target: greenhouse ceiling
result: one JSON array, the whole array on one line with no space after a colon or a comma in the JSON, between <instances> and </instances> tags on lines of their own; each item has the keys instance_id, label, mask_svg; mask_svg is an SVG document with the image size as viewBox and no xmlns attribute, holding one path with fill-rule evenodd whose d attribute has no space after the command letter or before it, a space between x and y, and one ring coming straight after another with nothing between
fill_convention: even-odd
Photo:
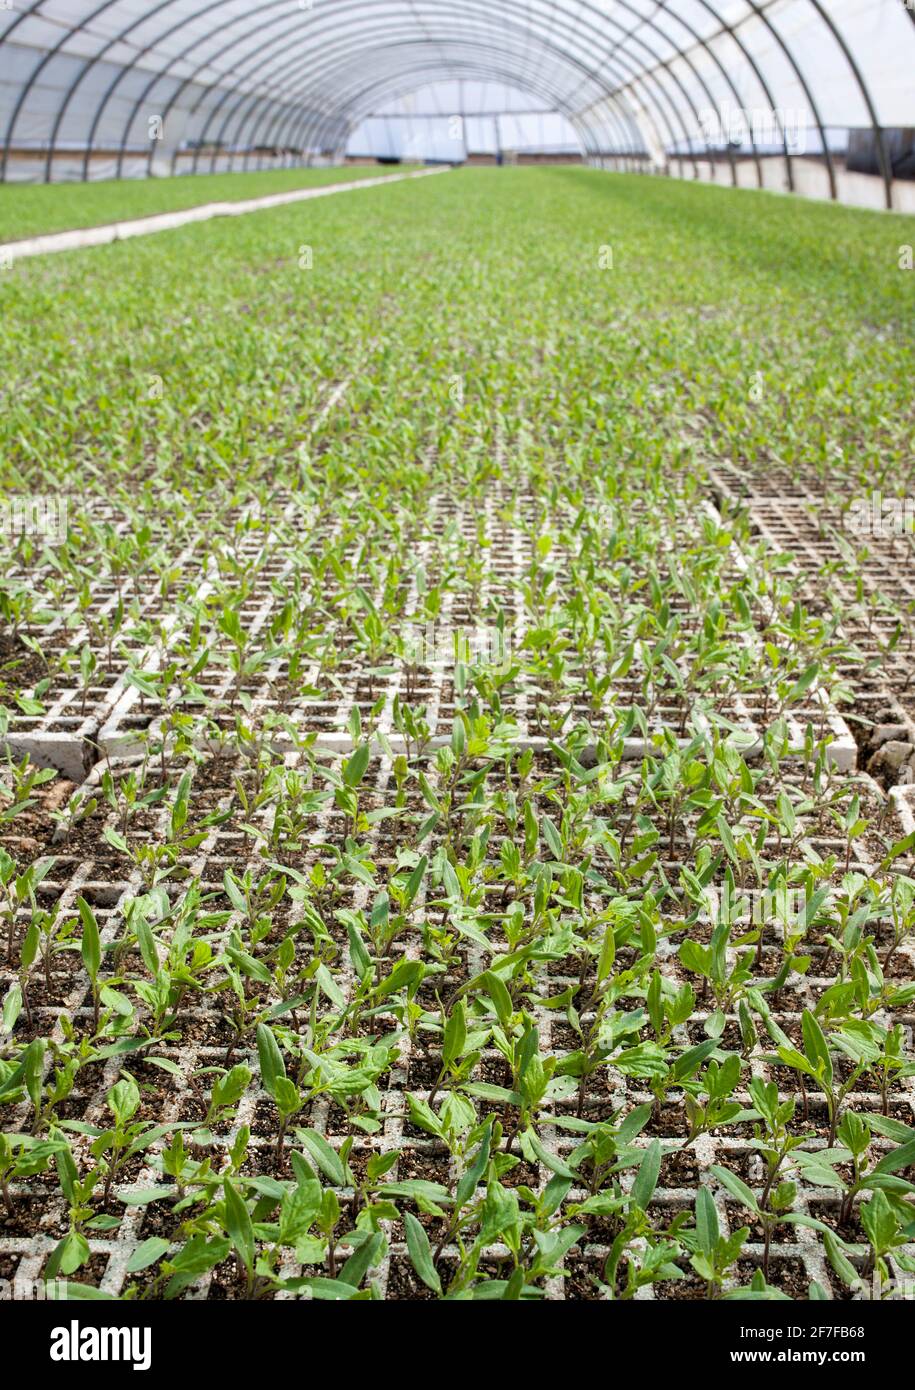
<instances>
[{"instance_id":1,"label":"greenhouse ceiling","mask_svg":"<svg viewBox=\"0 0 915 1390\"><path fill-rule=\"evenodd\" d=\"M100 158L106 174L164 173L211 167L215 155L277 150L305 158L340 157L353 130L382 105L431 82L458 79L500 82L530 94L535 109L547 107L569 120L586 157L619 156L656 168L718 154L734 164L735 150L752 162L777 152L787 163L787 187L793 187L792 160L803 154L821 161L835 197L835 156L852 128L871 132L877 168L892 206L893 147L885 132L913 124L911 73L915 70L915 10L903 0L560 0L252 0L0 0L0 134L3 178L99 177Z\"/></svg>"}]
</instances>

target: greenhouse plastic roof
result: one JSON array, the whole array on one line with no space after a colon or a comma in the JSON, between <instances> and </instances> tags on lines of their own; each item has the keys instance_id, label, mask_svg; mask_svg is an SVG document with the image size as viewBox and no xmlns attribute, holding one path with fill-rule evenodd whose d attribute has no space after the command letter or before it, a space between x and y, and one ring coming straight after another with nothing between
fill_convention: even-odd
<instances>
[{"instance_id":1,"label":"greenhouse plastic roof","mask_svg":"<svg viewBox=\"0 0 915 1390\"><path fill-rule=\"evenodd\" d=\"M496 81L531 94L531 110L550 109L569 120L585 154L629 155L656 163L734 148L734 137L748 156L781 151L789 162L799 140L830 167L838 130L873 128L883 180L889 185L893 166L884 128L914 124L915 13L910 0L755 0L33 0L0 0L0 132L3 177L12 152L41 151L49 178L55 153L80 151L87 175L91 151L114 152L118 164L141 153L151 172L166 172L179 151L245 150L272 147L339 154L359 122L402 95L441 79Z\"/></svg>"}]
</instances>

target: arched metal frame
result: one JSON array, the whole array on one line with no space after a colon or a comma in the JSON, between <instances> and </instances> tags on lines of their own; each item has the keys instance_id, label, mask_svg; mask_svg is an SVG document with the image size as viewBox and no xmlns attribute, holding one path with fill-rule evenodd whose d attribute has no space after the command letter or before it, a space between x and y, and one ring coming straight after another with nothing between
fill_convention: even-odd
<instances>
[{"instance_id":1,"label":"arched metal frame","mask_svg":"<svg viewBox=\"0 0 915 1390\"><path fill-rule=\"evenodd\" d=\"M387 101L393 98L387 79L381 78L351 94L347 92L350 111L362 113L352 115L351 123L354 128L363 115L368 115L377 100L383 96ZM324 126L307 113L288 137L290 142L302 147L313 145L322 146L325 138ZM434 60L422 60L409 70L413 80L403 89L401 94L434 77L441 69ZM469 77L482 75L505 81L510 79L505 67L487 65L484 72L479 58L467 63L465 75ZM588 127L583 126L573 111L563 111L576 129L583 148L588 155L596 155L599 150ZM621 131L623 140L627 139L623 116L616 116L614 129ZM547 96L528 81L525 88L535 95ZM275 142L269 132L264 132L263 143L268 145ZM282 144L286 138L282 131L277 133L275 143ZM636 153L632 145L632 131L628 135L630 152Z\"/></svg>"},{"instance_id":2,"label":"arched metal frame","mask_svg":"<svg viewBox=\"0 0 915 1390\"><path fill-rule=\"evenodd\" d=\"M656 69L660 68L672 78L679 90L681 96L698 122L698 116L695 107L689 95L683 87L676 75L671 73L672 60L664 60L648 45L642 41L638 41L647 51ZM702 88L708 100L712 102L712 95L701 75L694 66L688 55L684 53L676 56L682 57L689 68L691 73ZM632 14L638 13L624 0L618 0L617 8L621 8ZM659 27L646 18L639 16L641 22L648 25L655 32L662 33ZM601 18L615 28L623 28L610 16L601 16ZM698 173L689 135L685 131L690 150L695 173ZM732 170L734 170L734 181L736 184L736 171L733 164L733 159L731 155ZM641 83L648 74L647 73L637 80ZM679 113L679 108L674 109L675 118ZM654 77L654 69L650 73ZM665 91L665 101L667 96ZM708 150L708 141L706 145Z\"/></svg>"},{"instance_id":3,"label":"arched metal frame","mask_svg":"<svg viewBox=\"0 0 915 1390\"><path fill-rule=\"evenodd\" d=\"M210 111L201 130L200 142L206 146L211 129L226 104L230 104L221 124L213 132L217 143L225 141L234 120L239 130L247 120L251 132L250 145L257 146L264 113L256 115L258 108L270 108L257 93L236 93L225 87L220 99ZM364 41L372 41L370 71L376 72L382 59L390 53L401 54L394 71L414 66L412 58L418 48L431 48L427 41L415 38L415 26L406 19L401 30L383 23L363 31ZM485 41L489 30L477 25L483 0L465 0L460 10L462 40L454 49L461 52L477 46L482 59L491 57L491 65L500 66L502 79L507 81L507 65L503 56L495 55ZM325 83L333 86L337 108L346 115L340 79L330 65L343 52L348 53L352 41L345 36L322 41L320 53ZM519 84L551 101L560 109L564 103L555 86L545 86L537 77L537 69L530 59L519 57L514 65ZM303 90L308 91L310 55L297 54L289 59L282 72L284 79L302 83ZM268 41L271 52L283 52L287 46L288 36L285 30ZM274 8L278 0L269 0L261 9ZM190 113L192 118L204 99L204 95ZM507 0L510 7L521 10L514 0ZM311 94L303 105L314 105ZM360 0L350 0L351 7L357 7Z\"/></svg>"},{"instance_id":4,"label":"arched metal frame","mask_svg":"<svg viewBox=\"0 0 915 1390\"><path fill-rule=\"evenodd\" d=\"M198 171L201 151L211 142L210 170L224 145L247 169L251 152L266 148L342 148L350 131L379 104L423 81L458 75L503 81L523 88L569 118L587 158L648 161L644 131L648 128L665 158L699 177L696 130L701 124L692 93L680 76L683 67L713 109L714 97L693 55L702 51L739 107L737 88L714 44L725 37L733 43L756 81L780 134L789 189L796 188L792 157L775 94L740 31L751 19L758 20L783 56L804 95L819 136L832 198L838 197L835 165L815 92L770 10L775 0L746 0L747 13L730 23L723 12L724 0L695 0L714 22L714 31L703 35L678 9L678 0L659 0L648 15L626 0L616 0L608 13L589 0L507 0L323 0L319 10L300 9L293 25L286 24L290 0L264 0L229 18L226 43L213 49L225 0L210 0L192 9L186 0L152 0L149 8L120 27L112 23L123 0L102 0L75 24L54 13L59 0L36 0L12 16L0 38L0 54L28 17L39 16L61 24L60 38L41 55L17 93L3 140L0 179L5 178L18 122L43 74L76 33L104 21L105 42L80 63L55 112L45 158L45 179L51 180L59 135L76 93L94 70L115 52L117 67L93 108L83 154L82 175L88 179L94 143L120 87L136 73L150 74L124 122L116 168L121 176L132 127L157 88L173 84L162 113L166 121L188 92L195 95L185 118L188 132L201 122L191 169ZM835 46L869 116L888 209L893 207L893 168L884 131L863 72L837 20L821 0L806 0ZM190 32L189 41L164 60L156 55L183 29ZM155 37L134 45L131 36L156 17ZM759 187L764 185L762 161L751 129L750 142ZM739 181L731 143L725 149L734 185ZM702 132L707 158L715 159L707 136ZM123 48L133 46L129 62L122 62ZM915 23L915 7L901 1ZM180 152L172 150L172 170Z\"/></svg>"},{"instance_id":5,"label":"arched metal frame","mask_svg":"<svg viewBox=\"0 0 915 1390\"><path fill-rule=\"evenodd\" d=\"M276 49L282 51L285 47L289 36L294 30L284 29L282 33L260 44L254 52L245 55L249 67L264 59L265 54ZM365 45L366 32L364 28L359 34L359 50L363 56L363 67L374 68L377 55L375 49L367 49ZM265 26L260 19L265 10L275 8L277 4L282 5L283 0L272 0L272 3L260 7L257 11L258 18L257 29L260 34L284 19L282 14ZM185 89L193 80L195 73L175 92L170 100L170 105L176 104ZM555 102L557 110L569 111L565 102L553 89L550 98ZM204 91L190 114L191 120L212 88ZM211 111L201 137L203 143L215 113ZM295 77L297 82L306 82L311 74L298 72ZM235 47L244 42L246 37L242 35L235 38L229 47ZM351 4L339 7L359 11L369 7ZM329 47L321 50L321 61L325 61L330 51ZM228 100L232 94L230 90L224 90L223 101ZM247 73L234 69L236 76L244 77ZM334 17L339 15L341 9L335 8ZM222 49L219 56L223 56L227 49ZM491 14L491 8L487 8L486 13ZM521 11L519 6L514 6L515 10Z\"/></svg>"},{"instance_id":6,"label":"arched metal frame","mask_svg":"<svg viewBox=\"0 0 915 1390\"><path fill-rule=\"evenodd\" d=\"M667 68L670 66L669 62L666 64L663 63L663 60L659 59L657 54L655 53L649 47L648 52L652 60L656 63ZM676 144L676 138L672 135L670 126L668 125L669 138L671 138ZM682 84L677 84L681 86L680 87L681 93L687 101L689 100L685 92L682 87ZM207 125L204 130L204 138L209 127L209 122L212 118L212 113L209 119ZM276 41L281 44L285 38L285 33ZM594 36L595 40L600 38L599 32L595 31ZM684 134L688 142L689 136L684 125ZM216 135L217 140L220 140L222 137L222 132ZM675 107L674 110L674 114L675 120L678 113ZM301 80L301 77L299 73L297 73L297 80ZM252 139L251 143L256 143L256 141ZM322 60L324 56L325 56L322 50ZM627 4L625 8L629 9L630 8ZM665 99L667 99L666 94L665 95ZM205 137L203 141L205 144ZM642 45L646 47L648 45ZM212 162L211 167L212 169ZM682 169L682 163L681 166Z\"/></svg>"},{"instance_id":7,"label":"arched metal frame","mask_svg":"<svg viewBox=\"0 0 915 1390\"><path fill-rule=\"evenodd\" d=\"M670 60L665 61L647 45L643 43L642 45L648 52L650 60L657 66L662 67L665 71L669 71L670 67ZM701 78L700 74L698 74L687 56L688 64L692 73L700 82L706 92L707 97L711 100L711 95ZM600 30L591 26L591 36L595 43L600 42L601 38ZM688 95L683 88L682 84L678 83L681 95L684 99L692 108L694 115L696 114ZM610 23L615 28L622 28L618 25L611 18L608 22L606 16L600 15L601 19ZM660 33L659 27L648 21L643 21L649 24L649 27ZM621 6L632 13L637 13L627 4L623 3ZM279 37L278 42L282 42L285 38L285 33ZM257 144L256 139L252 139L251 144ZM687 137L688 142L688 134L684 128L684 133ZM258 51L260 53L263 48L263 44ZM297 80L301 80L298 74L297 75ZM563 109L559 105L556 109ZM677 113L675 109L675 118ZM217 136L217 139L221 137Z\"/></svg>"},{"instance_id":8,"label":"arched metal frame","mask_svg":"<svg viewBox=\"0 0 915 1390\"><path fill-rule=\"evenodd\" d=\"M478 9L487 15L491 13L491 7L483 0L464 0L463 8L449 4L449 15L475 17ZM284 79L288 81L290 63L294 68L294 78L296 83L308 81L310 57L304 59L292 58L283 71ZM330 53L336 54L342 43L346 52L353 47L352 39L346 38L322 46L319 58L326 74ZM215 135L216 143L227 141L229 124L245 98L240 97ZM386 4L388 0L344 0L344 4L339 8L364 10L373 4ZM208 117L200 138L205 146L212 121L224 102L230 97L230 91L226 89L219 105ZM668 97L661 83L652 74L652 81L657 81L658 88L665 100L669 102L672 116L675 124L680 110ZM527 10L515 0L502 0L502 9L522 13ZM386 40L384 47L390 47L391 25L382 23L378 31L380 37ZM281 49L285 47L286 31L273 40L273 47ZM360 34L358 52L362 55L365 51L365 39L367 30L363 29ZM594 73L575 63L582 76L597 80ZM333 69L332 86L339 99L340 81ZM253 99L249 99L248 106L244 111L245 118L249 119L254 108ZM408 34L399 47L419 42L408 37L412 30L408 26ZM378 49L373 47L370 51L373 59L372 66L377 64ZM684 138L689 139L689 132L681 116L681 125ZM460 33L467 34L466 19L461 18ZM263 8L271 8L283 0L269 0ZM660 61L656 53L649 49L649 56L655 61ZM629 72L630 80L638 80L638 73ZM499 32L504 36L505 22L503 17ZM253 132L250 143L256 145L258 140ZM673 138L673 127L668 125L669 138ZM681 84L681 91L684 99L688 99L686 93ZM304 63L306 67L306 72L301 71ZM602 93L609 96L609 90Z\"/></svg>"}]
</instances>

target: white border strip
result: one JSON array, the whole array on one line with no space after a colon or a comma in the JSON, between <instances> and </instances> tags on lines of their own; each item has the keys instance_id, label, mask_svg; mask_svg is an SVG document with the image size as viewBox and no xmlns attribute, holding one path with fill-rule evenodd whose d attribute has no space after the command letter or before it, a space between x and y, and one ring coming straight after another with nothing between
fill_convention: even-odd
<instances>
[{"instance_id":1,"label":"white border strip","mask_svg":"<svg viewBox=\"0 0 915 1390\"><path fill-rule=\"evenodd\" d=\"M177 211L126 221L44 235L0 245L0 255L12 260L104 244L172 229L191 223L205 221L222 216L237 216L306 200L446 172L450 166L438 166L433 168L324 185L240 201L215 202Z\"/></svg>"}]
</instances>

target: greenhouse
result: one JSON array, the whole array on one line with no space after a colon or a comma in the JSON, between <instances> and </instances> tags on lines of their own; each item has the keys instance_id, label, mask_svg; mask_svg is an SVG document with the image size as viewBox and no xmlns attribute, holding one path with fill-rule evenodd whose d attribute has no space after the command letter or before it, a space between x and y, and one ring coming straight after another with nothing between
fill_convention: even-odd
<instances>
[{"instance_id":1,"label":"greenhouse","mask_svg":"<svg viewBox=\"0 0 915 1390\"><path fill-rule=\"evenodd\" d=\"M797 1336L814 1313L845 1342L783 1358L875 1361L869 1308L915 1297L915 7L882 0L0 0L0 1123L0 1295L47 1319L51 1361L129 1359L139 1369L165 1364L161 1329L190 1305L247 1305L238 1356L263 1355L279 1319L313 1301L620 1303L663 1328L702 1302L739 1335ZM155 1327L152 1352L126 1334Z\"/></svg>"}]
</instances>

